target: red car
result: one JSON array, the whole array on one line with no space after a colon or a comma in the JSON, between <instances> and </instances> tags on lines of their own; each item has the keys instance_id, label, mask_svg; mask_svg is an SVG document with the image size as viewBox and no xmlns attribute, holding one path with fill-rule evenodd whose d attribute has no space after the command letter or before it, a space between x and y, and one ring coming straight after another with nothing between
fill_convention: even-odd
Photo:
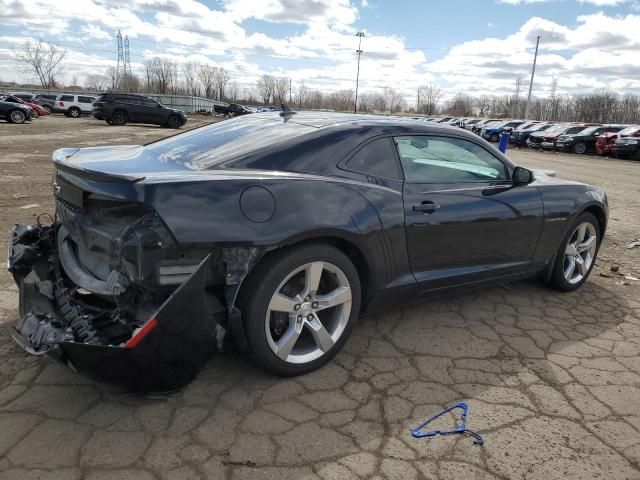
<instances>
[{"instance_id":1,"label":"red car","mask_svg":"<svg viewBox=\"0 0 640 480\"><path fill-rule=\"evenodd\" d=\"M632 125L616 133L604 133L598 136L596 140L596 146L595 144L596 152L600 155L608 155L612 154L614 143L619 139L625 137L635 137L640 136L640 125Z\"/></svg>"},{"instance_id":2,"label":"red car","mask_svg":"<svg viewBox=\"0 0 640 480\"><path fill-rule=\"evenodd\" d=\"M7 95L0 98L1 100L6 102L23 104L30 107L32 110L32 117L35 118L39 116L44 116L48 114L46 110L41 106L37 104L27 102L15 96L11 95Z\"/></svg>"}]
</instances>

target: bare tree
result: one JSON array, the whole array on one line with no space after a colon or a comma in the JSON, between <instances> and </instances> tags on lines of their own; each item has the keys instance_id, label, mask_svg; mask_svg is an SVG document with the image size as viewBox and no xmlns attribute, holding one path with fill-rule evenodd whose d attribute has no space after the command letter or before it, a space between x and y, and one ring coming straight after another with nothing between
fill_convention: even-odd
<instances>
[{"instance_id":1,"label":"bare tree","mask_svg":"<svg viewBox=\"0 0 640 480\"><path fill-rule=\"evenodd\" d=\"M237 102L240 90L240 86L237 80L233 80L228 83L227 90L227 98L232 102Z\"/></svg>"},{"instance_id":2,"label":"bare tree","mask_svg":"<svg viewBox=\"0 0 640 480\"><path fill-rule=\"evenodd\" d=\"M447 104L446 108L446 112L451 115L458 116L469 116L473 114L475 99L471 96L465 93L460 92L455 95Z\"/></svg>"},{"instance_id":3,"label":"bare tree","mask_svg":"<svg viewBox=\"0 0 640 480\"><path fill-rule=\"evenodd\" d=\"M385 99L385 109L392 113L402 110L406 107L406 102L403 96L395 88L389 87L385 87L383 90L383 95Z\"/></svg>"},{"instance_id":4,"label":"bare tree","mask_svg":"<svg viewBox=\"0 0 640 480\"><path fill-rule=\"evenodd\" d=\"M288 93L289 87L289 82L288 78L281 77L276 79L275 78L273 96L274 103L279 104L284 103Z\"/></svg>"},{"instance_id":5,"label":"bare tree","mask_svg":"<svg viewBox=\"0 0 640 480\"><path fill-rule=\"evenodd\" d=\"M101 92L106 90L110 88L111 86L110 78L106 75L95 74L91 74L86 77L84 85L86 89L96 92Z\"/></svg>"},{"instance_id":6,"label":"bare tree","mask_svg":"<svg viewBox=\"0 0 640 480\"><path fill-rule=\"evenodd\" d=\"M162 57L154 57L146 62L146 76L149 88L152 92L161 94L174 93L177 83L177 64L173 60Z\"/></svg>"},{"instance_id":7,"label":"bare tree","mask_svg":"<svg viewBox=\"0 0 640 480\"><path fill-rule=\"evenodd\" d=\"M355 91L352 89L343 89L345 90L340 90L331 94L327 100L327 106L335 110L342 111L349 111L353 110L353 106L355 97Z\"/></svg>"},{"instance_id":8,"label":"bare tree","mask_svg":"<svg viewBox=\"0 0 640 480\"><path fill-rule=\"evenodd\" d=\"M226 86L230 79L228 72L224 68L220 67L214 67L215 71L214 76L214 83L218 100L224 100L224 95Z\"/></svg>"},{"instance_id":9,"label":"bare tree","mask_svg":"<svg viewBox=\"0 0 640 480\"><path fill-rule=\"evenodd\" d=\"M298 85L295 97L296 98L296 102L299 108L301 108L306 105L309 90L306 86L304 80L301 80Z\"/></svg>"},{"instance_id":10,"label":"bare tree","mask_svg":"<svg viewBox=\"0 0 640 480\"><path fill-rule=\"evenodd\" d=\"M272 76L267 74L263 74L260 78L257 83L257 89L259 97L262 99L263 104L268 105L274 95L276 80L276 78Z\"/></svg>"},{"instance_id":11,"label":"bare tree","mask_svg":"<svg viewBox=\"0 0 640 480\"><path fill-rule=\"evenodd\" d=\"M423 113L427 115L433 115L437 113L438 108L438 104L442 96L442 90L437 86L433 84L429 84L419 88L418 93L420 100L418 113Z\"/></svg>"},{"instance_id":12,"label":"bare tree","mask_svg":"<svg viewBox=\"0 0 640 480\"><path fill-rule=\"evenodd\" d=\"M66 50L62 49L54 44L38 40L35 44L29 40L16 47L15 56L16 60L22 64L24 72L35 73L39 80L43 88L50 88L55 86L57 77L61 74L62 68L62 62L66 54Z\"/></svg>"},{"instance_id":13,"label":"bare tree","mask_svg":"<svg viewBox=\"0 0 640 480\"><path fill-rule=\"evenodd\" d=\"M203 87L206 98L212 98L214 94L215 84L216 67L207 64L201 66L198 71L199 80Z\"/></svg>"},{"instance_id":14,"label":"bare tree","mask_svg":"<svg viewBox=\"0 0 640 480\"><path fill-rule=\"evenodd\" d=\"M188 62L182 65L182 71L184 82L185 93L189 95L198 96L200 95L200 86L197 78L198 74L198 69L197 65L192 62Z\"/></svg>"}]
</instances>

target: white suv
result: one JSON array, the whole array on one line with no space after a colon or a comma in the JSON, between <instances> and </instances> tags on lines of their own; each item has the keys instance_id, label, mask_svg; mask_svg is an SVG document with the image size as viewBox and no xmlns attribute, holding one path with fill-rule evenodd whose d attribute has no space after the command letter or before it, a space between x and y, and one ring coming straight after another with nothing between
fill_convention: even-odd
<instances>
[{"instance_id":1,"label":"white suv","mask_svg":"<svg viewBox=\"0 0 640 480\"><path fill-rule=\"evenodd\" d=\"M90 96L66 94L57 95L54 106L53 112L62 113L69 117L77 118L84 114L91 114L96 97Z\"/></svg>"}]
</instances>

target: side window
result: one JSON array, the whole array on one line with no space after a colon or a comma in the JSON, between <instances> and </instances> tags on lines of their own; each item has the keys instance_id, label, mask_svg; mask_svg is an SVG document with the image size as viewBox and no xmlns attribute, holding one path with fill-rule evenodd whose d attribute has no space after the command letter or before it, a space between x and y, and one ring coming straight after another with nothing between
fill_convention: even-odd
<instances>
[{"instance_id":1,"label":"side window","mask_svg":"<svg viewBox=\"0 0 640 480\"><path fill-rule=\"evenodd\" d=\"M61 95L60 97L60 101L70 102L74 102L74 96L70 95Z\"/></svg>"},{"instance_id":2,"label":"side window","mask_svg":"<svg viewBox=\"0 0 640 480\"><path fill-rule=\"evenodd\" d=\"M78 101L81 103L93 103L94 99L91 97L82 96L78 96Z\"/></svg>"},{"instance_id":3,"label":"side window","mask_svg":"<svg viewBox=\"0 0 640 480\"><path fill-rule=\"evenodd\" d=\"M505 164L491 153L475 143L460 138L433 136L404 136L395 138L395 143L400 157L406 180L410 182L421 183L459 183L507 180L508 176Z\"/></svg>"},{"instance_id":4,"label":"side window","mask_svg":"<svg viewBox=\"0 0 640 480\"><path fill-rule=\"evenodd\" d=\"M379 138L368 143L361 148L349 159L345 165L348 170L372 176L400 180L402 179L393 147L390 138Z\"/></svg>"},{"instance_id":5,"label":"side window","mask_svg":"<svg viewBox=\"0 0 640 480\"><path fill-rule=\"evenodd\" d=\"M157 107L157 102L154 101L154 100L147 98L143 98L142 101L143 105L147 107Z\"/></svg>"},{"instance_id":6,"label":"side window","mask_svg":"<svg viewBox=\"0 0 640 480\"><path fill-rule=\"evenodd\" d=\"M140 97L134 96L130 96L126 97L123 97L123 101L126 103L134 105L142 105L143 103L142 99Z\"/></svg>"}]
</instances>

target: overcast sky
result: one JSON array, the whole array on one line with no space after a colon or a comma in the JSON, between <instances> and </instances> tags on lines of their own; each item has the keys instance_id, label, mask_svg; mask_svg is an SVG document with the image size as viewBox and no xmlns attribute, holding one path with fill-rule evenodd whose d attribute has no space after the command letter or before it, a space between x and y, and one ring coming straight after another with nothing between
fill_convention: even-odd
<instances>
[{"instance_id":1,"label":"overcast sky","mask_svg":"<svg viewBox=\"0 0 640 480\"><path fill-rule=\"evenodd\" d=\"M294 85L303 78L307 85L326 91L355 87L357 31L365 32L360 77L362 90L373 90L389 85L401 89L411 103L417 87L430 82L440 85L449 95L461 90L473 94L502 94L512 92L516 77L522 76L528 84L536 36L542 34L534 94L545 96L554 75L558 78L560 91L572 94L606 86L621 92L640 93L640 0L409 0L109 0L0 0L0 81L36 81L32 75L22 73L12 56L12 44L31 38L55 42L68 51L65 62L64 81L69 84L75 75L81 83L87 74L102 73L116 62L116 30L129 36L133 73L142 73L144 60L157 55L168 56L179 62L211 63L224 66L241 85L252 86L262 72L292 78Z\"/></svg>"}]
</instances>

